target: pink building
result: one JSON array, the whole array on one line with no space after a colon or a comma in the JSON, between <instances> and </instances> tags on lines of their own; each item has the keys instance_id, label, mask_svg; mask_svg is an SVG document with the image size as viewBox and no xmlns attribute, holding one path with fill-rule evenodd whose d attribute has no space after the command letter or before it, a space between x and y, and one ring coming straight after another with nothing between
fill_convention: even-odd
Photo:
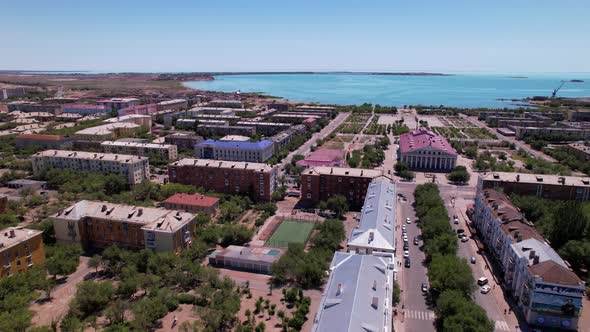
<instances>
[{"instance_id":1,"label":"pink building","mask_svg":"<svg viewBox=\"0 0 590 332\"><path fill-rule=\"evenodd\" d=\"M345 155L343 150L334 149L320 148L313 152L312 152L304 159L297 162L297 166L309 167L322 166L340 167L344 166L344 159Z\"/></svg>"},{"instance_id":2,"label":"pink building","mask_svg":"<svg viewBox=\"0 0 590 332\"><path fill-rule=\"evenodd\" d=\"M158 112L157 105L158 104L147 104L143 105L136 105L123 108L117 111L119 116L132 115L150 115L154 114Z\"/></svg>"},{"instance_id":3,"label":"pink building","mask_svg":"<svg viewBox=\"0 0 590 332\"><path fill-rule=\"evenodd\" d=\"M401 135L399 141L398 160L407 163L410 169L416 169L432 171L450 171L455 167L458 155L455 150L444 137L440 136L425 128L421 128Z\"/></svg>"}]
</instances>

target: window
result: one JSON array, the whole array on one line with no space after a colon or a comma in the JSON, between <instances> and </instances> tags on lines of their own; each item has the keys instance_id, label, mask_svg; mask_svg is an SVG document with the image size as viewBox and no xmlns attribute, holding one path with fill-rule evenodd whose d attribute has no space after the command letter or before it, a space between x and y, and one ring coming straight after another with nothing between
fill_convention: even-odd
<instances>
[{"instance_id":1,"label":"window","mask_svg":"<svg viewBox=\"0 0 590 332\"><path fill-rule=\"evenodd\" d=\"M311 193L307 193L307 199L311 199L312 198L311 195L312 197Z\"/></svg>"}]
</instances>

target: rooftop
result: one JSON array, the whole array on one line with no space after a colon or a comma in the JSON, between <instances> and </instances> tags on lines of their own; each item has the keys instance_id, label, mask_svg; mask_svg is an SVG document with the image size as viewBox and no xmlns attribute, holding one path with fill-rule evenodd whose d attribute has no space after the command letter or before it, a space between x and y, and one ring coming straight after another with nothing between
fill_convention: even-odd
<instances>
[{"instance_id":1,"label":"rooftop","mask_svg":"<svg viewBox=\"0 0 590 332\"><path fill-rule=\"evenodd\" d=\"M127 120L144 118L145 119L151 119L151 116L147 115L135 114L128 114L130 115L119 116L107 119L102 122L107 123L112 123L123 122Z\"/></svg>"},{"instance_id":2,"label":"rooftop","mask_svg":"<svg viewBox=\"0 0 590 332\"><path fill-rule=\"evenodd\" d=\"M244 142L228 141L222 141L216 140L208 139L195 145L198 147L205 146L210 146L212 145L219 148L228 148L249 149L260 150L265 149L272 146L273 142L269 140L262 140L254 142L250 142L248 141Z\"/></svg>"},{"instance_id":3,"label":"rooftop","mask_svg":"<svg viewBox=\"0 0 590 332\"><path fill-rule=\"evenodd\" d=\"M145 143L134 142L116 141L115 141L105 141L101 143L101 145L106 146L117 146L121 147L125 146L141 148L160 149L168 149L172 147L172 145L168 144Z\"/></svg>"},{"instance_id":4,"label":"rooftop","mask_svg":"<svg viewBox=\"0 0 590 332\"><path fill-rule=\"evenodd\" d=\"M228 258L232 258L237 260L241 260L249 262L261 262L272 263L279 259L285 251L277 248L259 247L247 247L231 245L226 248L219 249L212 253L210 256L217 258L221 257Z\"/></svg>"},{"instance_id":5,"label":"rooftop","mask_svg":"<svg viewBox=\"0 0 590 332\"><path fill-rule=\"evenodd\" d=\"M0 252L15 245L39 235L42 234L42 231L29 229L20 227L8 227L0 231Z\"/></svg>"},{"instance_id":6,"label":"rooftop","mask_svg":"<svg viewBox=\"0 0 590 332\"><path fill-rule=\"evenodd\" d=\"M564 185L586 187L590 187L590 177L562 176L558 175L542 174L516 173L504 172L493 172L489 173L485 173L480 175L483 181L504 182L539 183L551 185Z\"/></svg>"},{"instance_id":7,"label":"rooftop","mask_svg":"<svg viewBox=\"0 0 590 332\"><path fill-rule=\"evenodd\" d=\"M106 110L106 106L102 105L79 104L78 104L64 104L63 106L62 104L62 109L66 109L70 108L75 109L83 109L102 110Z\"/></svg>"},{"instance_id":8,"label":"rooftop","mask_svg":"<svg viewBox=\"0 0 590 332\"><path fill-rule=\"evenodd\" d=\"M448 154L457 155L455 150L444 137L436 134L431 131L424 128L420 128L401 135L399 141L400 150L402 153L406 153L415 151L430 147L431 148L442 151Z\"/></svg>"},{"instance_id":9,"label":"rooftop","mask_svg":"<svg viewBox=\"0 0 590 332\"><path fill-rule=\"evenodd\" d=\"M27 179L17 179L7 182L7 184L18 184L25 185L40 184L44 184L48 183L46 181L42 181Z\"/></svg>"},{"instance_id":10,"label":"rooftop","mask_svg":"<svg viewBox=\"0 0 590 332\"><path fill-rule=\"evenodd\" d=\"M123 128L132 129L139 128L140 126L136 124L132 123L120 122L111 123L88 128L75 132L76 135L107 135L112 134L115 129Z\"/></svg>"},{"instance_id":11,"label":"rooftop","mask_svg":"<svg viewBox=\"0 0 590 332\"><path fill-rule=\"evenodd\" d=\"M169 105L179 103L183 103L188 101L184 99L172 99L174 100L170 100L159 102L158 105Z\"/></svg>"},{"instance_id":12,"label":"rooftop","mask_svg":"<svg viewBox=\"0 0 590 332\"><path fill-rule=\"evenodd\" d=\"M204 159L184 158L169 165L181 167L185 166L190 167L190 166L199 167L206 167L232 169L245 169L249 170L265 172L269 172L273 170L273 167L265 163L240 162L236 161L227 161Z\"/></svg>"},{"instance_id":13,"label":"rooftop","mask_svg":"<svg viewBox=\"0 0 590 332\"><path fill-rule=\"evenodd\" d=\"M132 102L134 101L139 102L139 99L135 98L109 98L111 99L107 99L96 101L99 103L109 103L107 102L116 103Z\"/></svg>"},{"instance_id":14,"label":"rooftop","mask_svg":"<svg viewBox=\"0 0 590 332\"><path fill-rule=\"evenodd\" d=\"M331 263L330 274L312 329L313 332L326 332L391 331L391 298L393 278L393 261L391 257L372 255L359 255L341 252L336 252Z\"/></svg>"},{"instance_id":15,"label":"rooftop","mask_svg":"<svg viewBox=\"0 0 590 332\"><path fill-rule=\"evenodd\" d=\"M590 146L586 145L583 143L572 143L568 145L570 147L586 154L590 154Z\"/></svg>"},{"instance_id":16,"label":"rooftop","mask_svg":"<svg viewBox=\"0 0 590 332\"><path fill-rule=\"evenodd\" d=\"M381 170L370 169L348 168L334 167L317 166L303 172L302 174L329 175L339 176L358 177L373 178L384 175Z\"/></svg>"},{"instance_id":17,"label":"rooftop","mask_svg":"<svg viewBox=\"0 0 590 332\"><path fill-rule=\"evenodd\" d=\"M237 122L238 125L251 126L276 126L287 127L291 127L292 125L288 123L270 122L266 122L248 121L241 121Z\"/></svg>"},{"instance_id":18,"label":"rooftop","mask_svg":"<svg viewBox=\"0 0 590 332\"><path fill-rule=\"evenodd\" d=\"M178 204L188 205L202 207L209 207L213 206L219 202L219 198L207 196L199 194L191 194L177 193L164 201L165 203Z\"/></svg>"},{"instance_id":19,"label":"rooftop","mask_svg":"<svg viewBox=\"0 0 590 332\"><path fill-rule=\"evenodd\" d=\"M307 118L321 119L322 117L317 115L307 114L294 114L278 113L280 114L275 114L270 117L296 118L300 118L309 119Z\"/></svg>"},{"instance_id":20,"label":"rooftop","mask_svg":"<svg viewBox=\"0 0 590 332\"><path fill-rule=\"evenodd\" d=\"M35 134L23 134L16 136L16 139L35 140L56 141L60 141L65 139L63 136L59 135L36 134Z\"/></svg>"},{"instance_id":21,"label":"rooftop","mask_svg":"<svg viewBox=\"0 0 590 332\"><path fill-rule=\"evenodd\" d=\"M131 155L120 154L100 153L77 151L55 150L44 150L46 151L38 152L31 157L54 157L74 159L97 159L105 161L116 161L120 163L132 163L148 159L147 157L143 157Z\"/></svg>"},{"instance_id":22,"label":"rooftop","mask_svg":"<svg viewBox=\"0 0 590 332\"><path fill-rule=\"evenodd\" d=\"M51 217L62 219L76 221L87 217L92 218L125 222L129 223L140 224L144 230L148 230L168 232L174 232L195 218L194 214L180 211L163 209L161 208L141 207L119 204L114 204L108 202L81 200Z\"/></svg>"},{"instance_id":23,"label":"rooftop","mask_svg":"<svg viewBox=\"0 0 590 332\"><path fill-rule=\"evenodd\" d=\"M392 252L396 249L394 241L395 237L396 201L395 185L390 179L383 176L375 178L369 185L362 210L360 220L358 226L353 229L348 244L349 246L366 247L370 247L376 250L388 251Z\"/></svg>"},{"instance_id":24,"label":"rooftop","mask_svg":"<svg viewBox=\"0 0 590 332\"><path fill-rule=\"evenodd\" d=\"M219 139L221 141L241 141L239 142L249 141L250 139L249 137L238 135L227 135Z\"/></svg>"}]
</instances>

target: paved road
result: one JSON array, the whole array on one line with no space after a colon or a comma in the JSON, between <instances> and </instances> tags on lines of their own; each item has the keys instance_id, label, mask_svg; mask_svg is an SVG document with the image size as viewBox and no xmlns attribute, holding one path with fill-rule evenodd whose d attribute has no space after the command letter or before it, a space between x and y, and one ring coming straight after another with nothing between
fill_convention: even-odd
<instances>
[{"instance_id":1,"label":"paved road","mask_svg":"<svg viewBox=\"0 0 590 332\"><path fill-rule=\"evenodd\" d=\"M306 155L310 152L312 144L313 146L317 140L321 138L322 139L326 137L336 129L339 125L343 123L346 118L350 115L350 112L341 112L333 119L319 132L313 134L311 138L297 149L289 154L279 165L279 177L284 174L284 169L287 164L290 163L294 155L299 154Z\"/></svg>"},{"instance_id":2,"label":"paved road","mask_svg":"<svg viewBox=\"0 0 590 332\"><path fill-rule=\"evenodd\" d=\"M397 267L400 272L398 275L401 289L403 290L400 297L400 305L398 305L398 316L395 318L402 322L402 327L404 331L411 332L419 332L436 331L433 325L435 318L434 313L429 306L427 302L427 298L421 289L422 282L428 285L427 270L423 263L425 256L420 249L422 242L418 245L413 244L414 237L418 236L421 233L415 222L416 218L412 204L414 200L413 195L415 184L413 188L408 186L402 188L398 187L397 192L405 195L409 199L405 201L398 200L397 206L398 208L396 234L399 238L397 242L397 259L402 265ZM403 245L401 225L406 224L409 243L409 255L411 263L411 267L407 268L403 265L404 261L403 256ZM407 225L405 221L408 216L413 223ZM403 317L400 316L403 311Z\"/></svg>"}]
</instances>

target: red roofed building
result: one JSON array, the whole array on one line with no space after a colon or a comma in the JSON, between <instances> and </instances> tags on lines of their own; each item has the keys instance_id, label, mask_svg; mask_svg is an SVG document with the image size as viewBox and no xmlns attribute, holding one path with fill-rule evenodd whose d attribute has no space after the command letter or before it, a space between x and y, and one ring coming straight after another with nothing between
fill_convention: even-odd
<instances>
[{"instance_id":1,"label":"red roofed building","mask_svg":"<svg viewBox=\"0 0 590 332\"><path fill-rule=\"evenodd\" d=\"M207 196L199 194L189 194L179 193L170 197L163 202L163 206L167 209L180 210L184 210L192 213L196 213L203 212L211 215L215 213L215 211L219 204L219 198Z\"/></svg>"},{"instance_id":2,"label":"red roofed building","mask_svg":"<svg viewBox=\"0 0 590 332\"><path fill-rule=\"evenodd\" d=\"M401 135L399 140L398 159L399 161L407 163L410 169L434 171L450 171L455 167L458 154L445 138L430 131L425 128L421 128Z\"/></svg>"},{"instance_id":3,"label":"red roofed building","mask_svg":"<svg viewBox=\"0 0 590 332\"><path fill-rule=\"evenodd\" d=\"M312 167L319 166L344 167L344 150L320 148L312 152L302 160L297 161L297 166Z\"/></svg>"}]
</instances>

